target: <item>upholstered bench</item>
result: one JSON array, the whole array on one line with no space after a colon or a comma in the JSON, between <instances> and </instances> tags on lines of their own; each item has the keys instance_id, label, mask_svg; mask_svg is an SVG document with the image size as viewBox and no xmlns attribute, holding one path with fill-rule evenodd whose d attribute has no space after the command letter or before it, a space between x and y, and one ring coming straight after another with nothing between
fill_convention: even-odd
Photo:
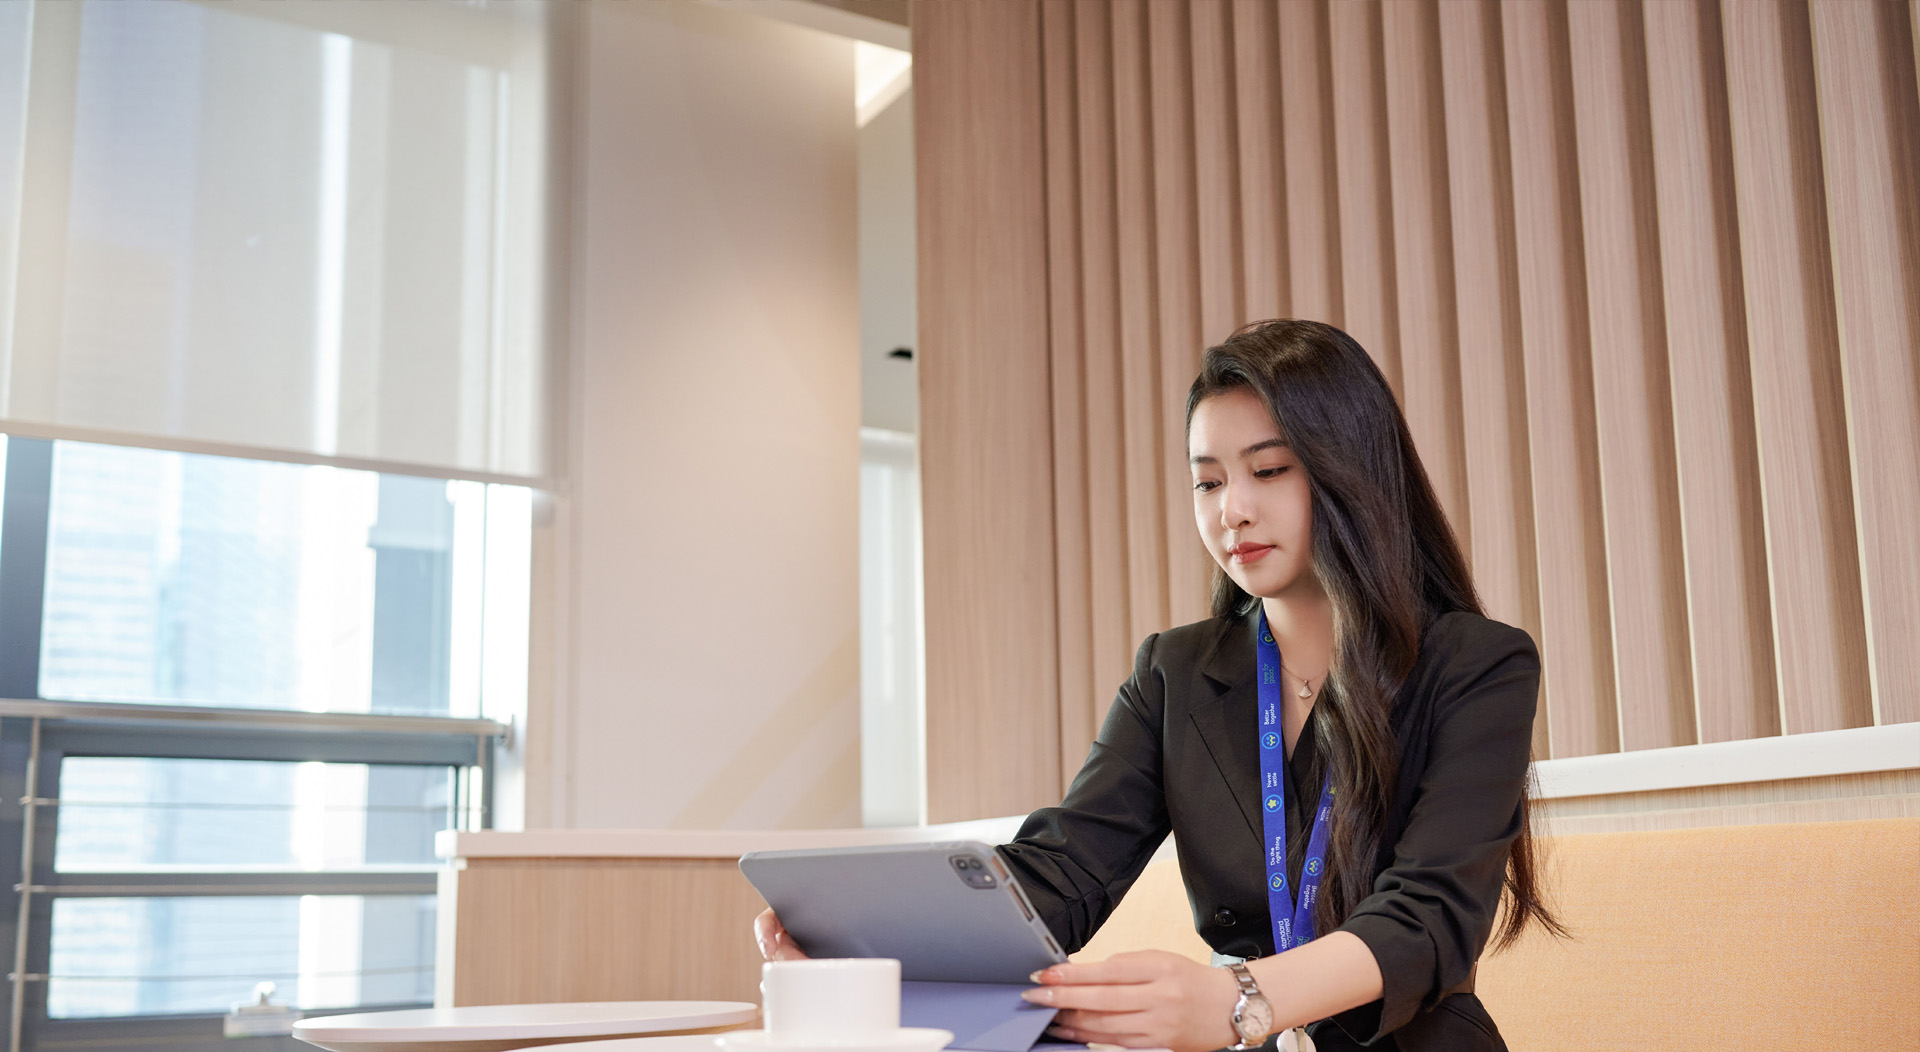
<instances>
[{"instance_id":1,"label":"upholstered bench","mask_svg":"<svg viewBox=\"0 0 1920 1052\"><path fill-rule=\"evenodd\" d=\"M1482 959L1476 982L1478 991L1515 1052L1591 1052L1598 1049L1750 1052L1769 1047L1920 1049L1920 818L1762 825L1543 837L1552 902L1574 934L1567 942L1532 932L1509 951ZM1076 959L1098 959L1128 949L1161 948L1206 960L1171 852L1161 852L1103 929Z\"/></svg>"}]
</instances>

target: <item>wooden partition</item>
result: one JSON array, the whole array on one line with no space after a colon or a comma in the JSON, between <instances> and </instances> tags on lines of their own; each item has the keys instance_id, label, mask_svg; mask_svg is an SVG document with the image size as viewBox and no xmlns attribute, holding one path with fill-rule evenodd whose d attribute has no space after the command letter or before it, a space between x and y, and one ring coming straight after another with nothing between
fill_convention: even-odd
<instances>
[{"instance_id":1,"label":"wooden partition","mask_svg":"<svg viewBox=\"0 0 1920 1052\"><path fill-rule=\"evenodd\" d=\"M434 1003L441 1007L496 1004L644 1000L734 1000L758 1003L762 959L753 934L753 920L767 905L741 872L739 858L749 852L955 841L1005 842L1013 836L1019 818L931 827L757 831L571 830L442 832L436 846L446 862L439 883Z\"/></svg>"},{"instance_id":2,"label":"wooden partition","mask_svg":"<svg viewBox=\"0 0 1920 1052\"><path fill-rule=\"evenodd\" d=\"M737 854L717 857L541 857L461 859L440 874L439 897L441 924L435 1004L445 1006L657 999L757 1001L761 957L752 936L752 921L766 905L738 870Z\"/></svg>"},{"instance_id":3,"label":"wooden partition","mask_svg":"<svg viewBox=\"0 0 1920 1052\"><path fill-rule=\"evenodd\" d=\"M1423 459L1469 553L1490 613L1535 635L1547 671L1535 754L1565 757L1920 720L1920 122L1914 3L1844 0L1678 0L1593 4L1538 0L942 0L914 5L920 230L930 815L936 820L1021 811L1058 798L1145 634L1202 617L1207 564L1190 521L1182 452L1184 395L1203 349L1249 319L1300 315L1340 324L1372 352L1400 396Z\"/></svg>"}]
</instances>

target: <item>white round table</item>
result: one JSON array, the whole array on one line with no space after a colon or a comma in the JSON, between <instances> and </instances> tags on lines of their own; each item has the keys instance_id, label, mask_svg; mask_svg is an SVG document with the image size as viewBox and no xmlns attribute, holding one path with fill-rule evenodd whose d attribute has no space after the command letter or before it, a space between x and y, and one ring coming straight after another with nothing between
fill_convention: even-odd
<instances>
[{"instance_id":1,"label":"white round table","mask_svg":"<svg viewBox=\"0 0 1920 1052\"><path fill-rule=\"evenodd\" d=\"M596 1040L541 1047L541 1052L717 1052L714 1033L700 1033Z\"/></svg>"},{"instance_id":2,"label":"white round table","mask_svg":"<svg viewBox=\"0 0 1920 1052\"><path fill-rule=\"evenodd\" d=\"M291 1036L332 1052L495 1052L562 1043L700 1030L712 1031L747 1024L760 1014L757 1004L726 1001L637 1001L475 1006L446 1009L420 1009L328 1016L294 1022ZM677 1048L660 1052L696 1052ZM706 1048L711 1048L711 1036L705 1036Z\"/></svg>"}]
</instances>

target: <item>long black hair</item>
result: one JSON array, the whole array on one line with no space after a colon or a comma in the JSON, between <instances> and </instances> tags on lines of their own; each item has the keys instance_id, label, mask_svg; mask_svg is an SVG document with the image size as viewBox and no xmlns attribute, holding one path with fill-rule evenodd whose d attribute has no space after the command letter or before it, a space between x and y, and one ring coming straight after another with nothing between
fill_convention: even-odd
<instances>
[{"instance_id":1,"label":"long black hair","mask_svg":"<svg viewBox=\"0 0 1920 1052\"><path fill-rule=\"evenodd\" d=\"M1201 401L1231 391L1248 390L1262 401L1309 479L1312 511L1312 567L1333 609L1334 645L1330 670L1316 702L1315 741L1328 762L1335 790L1327 888L1316 906L1316 929L1332 931L1372 889L1372 862L1379 852L1398 770L1398 747L1388 719L1392 704L1415 664L1423 632L1437 617L1455 610L1483 614L1465 558L1427 477L1393 392L1369 355L1350 335L1328 324L1298 320L1274 320L1249 324L1208 350L1187 398L1187 427ZM1511 944L1531 920L1557 935L1566 933L1544 901L1523 791L1520 834L1511 847L1504 885L1507 902L1495 949ZM1215 617L1246 617L1258 602L1215 566L1211 606Z\"/></svg>"}]
</instances>

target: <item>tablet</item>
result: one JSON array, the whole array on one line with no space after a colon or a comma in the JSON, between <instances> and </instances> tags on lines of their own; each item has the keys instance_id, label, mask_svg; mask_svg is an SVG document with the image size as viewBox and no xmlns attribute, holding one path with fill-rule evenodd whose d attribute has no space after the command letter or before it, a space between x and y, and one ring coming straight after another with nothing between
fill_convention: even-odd
<instances>
[{"instance_id":1,"label":"tablet","mask_svg":"<svg viewBox=\"0 0 1920 1052\"><path fill-rule=\"evenodd\" d=\"M974 841L748 853L739 862L742 872L774 910L799 947L811 957L887 957L901 960L903 981L1027 983L1032 972L1067 959L998 854L988 845Z\"/></svg>"}]
</instances>

